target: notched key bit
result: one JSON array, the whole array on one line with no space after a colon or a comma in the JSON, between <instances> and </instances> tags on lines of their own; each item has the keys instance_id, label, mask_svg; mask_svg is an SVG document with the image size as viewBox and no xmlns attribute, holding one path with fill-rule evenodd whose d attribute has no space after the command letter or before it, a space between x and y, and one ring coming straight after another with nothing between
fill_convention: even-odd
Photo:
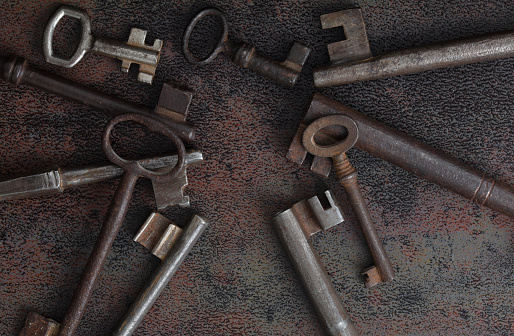
<instances>
[{"instance_id":1,"label":"notched key bit","mask_svg":"<svg viewBox=\"0 0 514 336\"><path fill-rule=\"evenodd\" d=\"M326 191L323 196L327 199L323 202L316 196L295 204L291 208L276 215L273 219L273 223L284 246L296 269L322 323L329 335L337 335L356 336L357 332L346 311L328 275L321 262L317 253L308 238L319 231L328 229L344 221L341 209L330 191Z\"/></svg>"},{"instance_id":2,"label":"notched key bit","mask_svg":"<svg viewBox=\"0 0 514 336\"><path fill-rule=\"evenodd\" d=\"M15 178L0 182L0 201L10 200L62 193L63 191L73 187L110 180L119 177L123 175L123 171L120 167L110 164L105 164L101 165L93 165L80 168L61 168L37 174ZM170 181L152 181L155 199L158 209L164 209L170 206L176 205L183 206L189 206L189 197L184 194L184 190L188 183L186 169L185 169ZM154 170L165 169L176 164L177 160L177 155L170 155L138 160L145 168ZM204 160L201 152L194 150L189 150L186 156L186 166L198 164Z\"/></svg>"},{"instance_id":3,"label":"notched key bit","mask_svg":"<svg viewBox=\"0 0 514 336\"><path fill-rule=\"evenodd\" d=\"M288 55L285 61L279 62L257 52L254 46L247 43L234 43L228 39L228 24L224 13L214 8L210 8L202 11L195 16L189 24L184 35L183 42L183 52L185 57L190 63L198 65L204 65L211 62L221 51L229 56L232 61L241 67L250 69L285 86L293 87L297 81L303 67L310 52L310 48L295 42ZM203 59L201 59L192 54L189 48L189 40L193 30L197 23L206 16L213 16L219 19L223 27L223 32L216 46L208 56Z\"/></svg>"},{"instance_id":4,"label":"notched key bit","mask_svg":"<svg viewBox=\"0 0 514 336\"><path fill-rule=\"evenodd\" d=\"M360 9L352 9L321 15L322 28L327 29L342 26L345 32L346 40L327 45L331 63L331 65L318 68L313 72L315 87L325 87L383 78L454 66L505 58L514 57L514 31L508 31L482 35L461 39L441 42L429 45L413 47L387 53L373 57L370 50L364 22Z\"/></svg>"},{"instance_id":5,"label":"notched key bit","mask_svg":"<svg viewBox=\"0 0 514 336\"><path fill-rule=\"evenodd\" d=\"M152 213L134 239L152 251L153 254L160 258L163 261L153 274L151 278L131 306L125 316L112 335L115 336L127 336L132 335L167 285L208 225L206 219L198 215L194 215L184 229L180 229L169 220L157 213Z\"/></svg>"},{"instance_id":6,"label":"notched key bit","mask_svg":"<svg viewBox=\"0 0 514 336\"><path fill-rule=\"evenodd\" d=\"M76 8L68 6L61 6L56 10L47 23L43 37L43 53L47 62L56 65L70 68L77 64L88 50L106 56L116 58L122 61L121 70L128 73L131 63L139 64L139 68L138 81L151 84L158 64L161 49L163 44L162 40L156 39L152 45L145 44L147 31L133 27L127 43L112 40L93 36L91 33L91 21L86 11ZM60 21L60 20L66 16L80 20L82 29L81 38L76 51L69 59L58 57L54 54L52 43L55 29Z\"/></svg>"}]
</instances>

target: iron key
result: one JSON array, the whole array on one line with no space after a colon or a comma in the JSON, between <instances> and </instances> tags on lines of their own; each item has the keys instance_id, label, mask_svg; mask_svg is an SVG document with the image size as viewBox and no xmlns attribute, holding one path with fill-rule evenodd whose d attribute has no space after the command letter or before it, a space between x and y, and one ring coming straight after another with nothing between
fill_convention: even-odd
<instances>
[{"instance_id":1,"label":"iron key","mask_svg":"<svg viewBox=\"0 0 514 336\"><path fill-rule=\"evenodd\" d=\"M480 35L463 39L446 41L429 45L413 47L388 53L373 57L369 45L364 21L360 9L356 8L327 14L321 16L322 29L326 29L343 26L346 40L332 43L327 46L329 53L331 65L318 68L313 71L315 87L327 87L414 73L447 67L487 61L514 56L514 31L507 31L491 34Z\"/></svg>"},{"instance_id":2,"label":"iron key","mask_svg":"<svg viewBox=\"0 0 514 336\"><path fill-rule=\"evenodd\" d=\"M103 225L96 243L87 263L78 287L75 292L72 302L60 326L59 336L69 336L73 335L79 324L92 293L98 277L105 262L109 251L120 228L123 223L136 182L139 176L159 181L175 178L185 167L185 148L181 140L168 128L160 123L159 119L137 114L123 114L111 119L105 128L102 140L103 149L108 159L125 170L125 174L119 184L109 208L107 217ZM163 134L171 140L177 148L178 156L177 164L170 170L162 171L151 171L144 168L139 162L124 160L115 153L110 144L110 134L116 124L127 121L133 121L146 126L149 130Z\"/></svg>"},{"instance_id":3,"label":"iron key","mask_svg":"<svg viewBox=\"0 0 514 336\"><path fill-rule=\"evenodd\" d=\"M380 283L394 280L394 271L380 239L357 181L357 171L351 164L346 156L345 152L354 146L357 141L358 135L358 129L356 124L351 118L340 115L333 115L317 119L307 127L303 133L302 141L306 150L313 155L321 157L332 157L338 182L343 186L350 202L352 209L363 232L371 252L376 265L363 271L367 276L366 281L366 286L371 287ZM315 141L315 137L318 132L323 129L332 126L341 126L345 128L348 133L345 139L333 145L327 146L321 146Z\"/></svg>"},{"instance_id":4,"label":"iron key","mask_svg":"<svg viewBox=\"0 0 514 336\"><path fill-rule=\"evenodd\" d=\"M124 113L135 113L152 114L152 111L148 108L116 97L67 79L33 67L23 58L15 55L0 57L0 78L14 85L25 84L80 103L97 109L111 116L115 116ZM192 91L182 89L168 83L164 83L155 112L167 118L164 122L178 134L183 140L190 141L195 138L195 128L185 121L192 96Z\"/></svg>"},{"instance_id":5,"label":"iron key","mask_svg":"<svg viewBox=\"0 0 514 336\"><path fill-rule=\"evenodd\" d=\"M310 52L310 48L304 46L295 42L288 55L287 59L283 62L278 62L265 55L260 54L255 51L255 47L247 43L234 43L228 39L228 24L224 13L214 8L204 9L192 19L187 28L183 40L183 52L185 57L190 63L198 65L204 65L211 62L221 51L227 54L233 62L244 68L248 68L285 86L292 87L297 81L304 64ZM189 40L193 30L197 23L206 16L213 16L217 18L221 21L223 30L221 37L216 46L206 58L201 59L193 55L189 49Z\"/></svg>"},{"instance_id":6,"label":"iron key","mask_svg":"<svg viewBox=\"0 0 514 336\"><path fill-rule=\"evenodd\" d=\"M153 80L160 55L160 51L163 44L162 40L156 39L151 46L145 44L145 40L147 31L135 28L132 28L127 43L117 41L93 36L91 33L91 21L86 11L76 8L68 6L61 6L56 10L47 23L44 33L43 40L43 53L47 62L53 64L64 67L70 68L76 65L83 57L88 50L102 55L119 59L122 61L121 70L128 73L131 63L139 64L139 68L138 81L151 84ZM80 20L82 29L80 42L74 54L68 60L55 55L53 50L52 43L55 29L61 19L67 16Z\"/></svg>"}]
</instances>

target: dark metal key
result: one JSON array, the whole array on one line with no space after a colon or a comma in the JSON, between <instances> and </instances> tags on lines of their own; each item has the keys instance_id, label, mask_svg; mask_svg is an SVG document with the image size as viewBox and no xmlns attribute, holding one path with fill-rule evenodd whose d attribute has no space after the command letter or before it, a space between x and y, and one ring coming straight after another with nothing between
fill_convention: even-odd
<instances>
[{"instance_id":1,"label":"dark metal key","mask_svg":"<svg viewBox=\"0 0 514 336\"><path fill-rule=\"evenodd\" d=\"M65 98L97 109L111 116L114 116L125 113L137 113L150 115L154 114L150 109L140 105L128 102L124 100L78 83L72 81L32 67L24 58L16 56L5 56L0 58L1 79L15 85L24 84L41 89ZM172 129L185 141L192 141L195 137L195 128L191 125L177 118L167 118L161 121L168 127ZM177 98L176 90L171 84L164 83L159 103L166 98L165 95L173 95ZM176 99L176 105L184 104L189 105L190 95L181 99Z\"/></svg>"},{"instance_id":2,"label":"dark metal key","mask_svg":"<svg viewBox=\"0 0 514 336\"><path fill-rule=\"evenodd\" d=\"M137 179L141 176L154 180L164 180L176 177L185 168L185 149L183 143L171 130L161 123L159 119L137 114L125 114L116 117L109 121L105 128L102 140L103 149L108 159L125 170L125 174L120 182L109 208L107 217L103 225L96 243L90 256L71 304L60 326L59 336L69 336L73 335L79 324L92 293L99 275L106 260L109 251L124 220ZM127 121L132 121L146 126L149 130L163 134L171 140L177 148L178 158L177 163L171 170L163 171L151 171L144 168L139 162L124 160L115 153L110 144L110 135L115 125Z\"/></svg>"},{"instance_id":3,"label":"dark metal key","mask_svg":"<svg viewBox=\"0 0 514 336\"><path fill-rule=\"evenodd\" d=\"M321 15L321 21L323 29L333 28L342 26L344 30L345 40L329 44L328 48L331 64L315 69L313 74L315 87L327 87L414 73L442 68L511 57L514 57L514 30L441 42L429 45L418 46L391 52L376 56L372 55L361 10L357 8Z\"/></svg>"},{"instance_id":4,"label":"dark metal key","mask_svg":"<svg viewBox=\"0 0 514 336\"><path fill-rule=\"evenodd\" d=\"M187 28L183 40L183 52L185 57L190 63L198 65L204 65L211 62L221 51L227 54L234 63L244 68L248 68L285 86L293 87L297 80L311 49L295 42L288 55L287 59L283 62L278 62L267 56L257 53L254 46L247 43L234 43L228 39L228 24L224 13L214 8L204 9L192 19ZM221 21L223 32L221 37L216 46L206 58L202 59L193 55L189 49L189 41L192 33L197 23L206 16L213 16L217 18Z\"/></svg>"},{"instance_id":5,"label":"dark metal key","mask_svg":"<svg viewBox=\"0 0 514 336\"><path fill-rule=\"evenodd\" d=\"M307 151L313 155L320 157L332 157L336 173L336 177L338 181L344 188L353 211L362 230L371 252L376 265L363 271L367 276L366 281L366 286L371 287L380 283L390 281L394 279L394 271L392 266L383 246L360 188L357 181L357 171L351 164L346 156L345 152L354 146L357 141L359 134L356 123L350 118L342 115L333 115L317 119L308 126L303 133L303 145ZM318 132L323 129L335 126L343 126L347 131L347 135L345 139L333 145L323 146L319 144L315 141L315 137Z\"/></svg>"}]
</instances>

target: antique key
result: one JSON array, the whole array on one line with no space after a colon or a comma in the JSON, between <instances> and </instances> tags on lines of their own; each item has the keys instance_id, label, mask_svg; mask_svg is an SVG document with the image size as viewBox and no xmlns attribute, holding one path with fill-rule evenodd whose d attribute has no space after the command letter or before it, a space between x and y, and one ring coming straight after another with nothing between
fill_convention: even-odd
<instances>
[{"instance_id":1,"label":"antique key","mask_svg":"<svg viewBox=\"0 0 514 336\"><path fill-rule=\"evenodd\" d=\"M100 165L93 165L77 168L59 168L32 175L21 176L0 182L0 201L19 199L32 197L36 197L61 193L70 188L109 180L123 176L124 170L113 164L102 164ZM158 209L164 209L170 206L176 205L183 206L189 206L189 197L184 194L184 189L188 184L186 168L176 176L178 177L165 182L157 182L152 180L155 198ZM177 155L160 156L147 159L137 160L141 165L147 169L155 170L164 168L175 165L178 159ZM188 166L203 162L203 157L201 151L189 150L186 157L186 165Z\"/></svg>"},{"instance_id":2,"label":"antique key","mask_svg":"<svg viewBox=\"0 0 514 336\"><path fill-rule=\"evenodd\" d=\"M184 88L180 88L169 83L164 83L157 106L153 112L148 108L116 97L45 71L33 68L24 58L17 56L0 57L0 78L14 85L24 84L41 89L51 93L97 109L109 115L114 116L124 113L140 113L152 115L154 112L165 117L162 122L175 131L183 140L192 141L195 137L195 128L185 121L192 96L192 92Z\"/></svg>"},{"instance_id":3,"label":"antique key","mask_svg":"<svg viewBox=\"0 0 514 336\"><path fill-rule=\"evenodd\" d=\"M371 251L376 265L363 271L366 276L366 286L371 287L380 283L394 280L394 271L380 239L357 181L357 171L351 164L346 156L345 152L354 146L359 135L357 126L352 119L341 115L333 115L324 117L317 119L308 126L303 133L302 143L306 150L313 155L320 157L332 157L338 182L344 187L351 206ZM347 135L345 139L333 145L324 146L320 145L315 141L315 137L320 130L336 126L343 126L347 131Z\"/></svg>"},{"instance_id":4,"label":"antique key","mask_svg":"<svg viewBox=\"0 0 514 336\"><path fill-rule=\"evenodd\" d=\"M324 195L327 206L323 206L317 196L297 203L287 210L280 213L273 217L273 223L284 246L293 263L322 323L329 335L334 336L357 336L357 332L346 311L327 273L322 264L316 251L308 239L309 237L322 230L326 230L344 221L341 209L330 191L326 191Z\"/></svg>"},{"instance_id":5,"label":"antique key","mask_svg":"<svg viewBox=\"0 0 514 336\"><path fill-rule=\"evenodd\" d=\"M64 317L59 330L59 336L69 336L73 335L79 324L92 293L98 277L105 262L109 251L124 220L137 179L141 176L154 180L163 180L175 178L184 168L185 162L185 149L181 140L169 129L161 123L159 119L137 114L123 114L115 117L109 121L105 128L102 140L103 149L108 159L125 170L125 174L120 182L109 208L107 217L103 225L96 243L87 263L81 279L70 306ZM126 121L132 121L146 126L149 130L163 134L173 142L177 148L178 156L177 164L171 170L163 171L149 171L136 161L127 161L118 156L111 147L110 140L111 132L116 124Z\"/></svg>"},{"instance_id":6,"label":"antique key","mask_svg":"<svg viewBox=\"0 0 514 336\"><path fill-rule=\"evenodd\" d=\"M166 218L157 213L152 213L134 239L152 251L154 255L162 259L162 263L155 271L150 279L137 298L133 303L115 331L112 336L127 336L132 335L167 285L208 225L208 223L202 216L194 215L185 228L181 229Z\"/></svg>"},{"instance_id":7,"label":"antique key","mask_svg":"<svg viewBox=\"0 0 514 336\"><path fill-rule=\"evenodd\" d=\"M310 52L310 48L304 46L295 42L288 55L285 61L280 63L267 56L257 53L254 46L246 43L234 43L228 39L228 24L224 13L214 8L204 9L192 19L187 28L183 40L183 52L185 57L190 63L198 65L204 65L211 62L221 52L227 54L233 62L244 68L248 68L285 86L292 87L297 81L304 64ZM202 59L193 55L189 49L189 40L195 26L201 19L208 16L213 16L219 19L222 25L223 31L221 37L216 46L209 55Z\"/></svg>"},{"instance_id":8,"label":"antique key","mask_svg":"<svg viewBox=\"0 0 514 336\"><path fill-rule=\"evenodd\" d=\"M514 188L500 181L495 179L455 158L420 141L402 132L396 130L336 101L318 93L313 98L310 106L291 144L286 157L291 161L301 165L306 157L307 151L302 142L306 127L315 120L329 115L342 115L352 119L356 123L359 135L355 144L356 148L363 150L379 158L398 166L411 173L450 190L480 205L488 207L494 210L514 218ZM331 167L330 158L315 156L310 169L317 174L328 177ZM327 128L318 132L318 136L329 142L334 142L342 135L340 131Z\"/></svg>"},{"instance_id":9,"label":"antique key","mask_svg":"<svg viewBox=\"0 0 514 336\"><path fill-rule=\"evenodd\" d=\"M122 61L121 70L128 73L131 63L139 64L139 68L138 81L150 84L152 83L160 56L160 52L163 44L162 40L156 39L153 45L146 45L145 42L147 31L135 28L132 28L127 43L117 41L93 36L91 33L91 21L86 11L68 6L61 6L56 10L47 23L43 37L43 53L47 62L59 66L70 68L74 66L82 59L86 52L91 51L102 55L119 59ZM61 19L66 16L80 20L82 29L81 34L81 38L76 51L69 59L60 58L54 54L52 43L55 29Z\"/></svg>"},{"instance_id":10,"label":"antique key","mask_svg":"<svg viewBox=\"0 0 514 336\"><path fill-rule=\"evenodd\" d=\"M327 14L321 16L322 29L326 29L343 26L346 39L327 45L329 53L331 64L314 70L314 82L316 87L325 87L383 78L454 66L505 58L514 57L514 31L508 31L492 34L487 34L423 46L413 47L404 50L396 51L374 57L371 53L362 14L360 9L351 9Z\"/></svg>"}]
</instances>

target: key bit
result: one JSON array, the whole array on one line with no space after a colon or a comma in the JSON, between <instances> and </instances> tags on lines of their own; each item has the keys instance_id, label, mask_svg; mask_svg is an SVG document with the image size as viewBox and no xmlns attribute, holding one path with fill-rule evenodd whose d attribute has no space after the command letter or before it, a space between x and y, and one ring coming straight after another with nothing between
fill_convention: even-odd
<instances>
[{"instance_id":1,"label":"key bit","mask_svg":"<svg viewBox=\"0 0 514 336\"><path fill-rule=\"evenodd\" d=\"M162 263L156 270L147 284L132 305L112 336L127 336L132 335L167 285L208 225L208 222L202 217L195 214L183 230L176 226L168 219L157 213L152 213L134 239L152 251L152 253L161 259Z\"/></svg>"},{"instance_id":2,"label":"key bit","mask_svg":"<svg viewBox=\"0 0 514 336\"><path fill-rule=\"evenodd\" d=\"M291 260L324 327L329 335L338 336L356 336L357 332L344 307L341 300L320 260L319 256L309 240L310 236L322 230L326 230L344 221L341 209L330 191L326 191L323 195L325 199L324 206L317 196L297 203L291 208L276 215L273 219L273 223L284 246Z\"/></svg>"},{"instance_id":3,"label":"key bit","mask_svg":"<svg viewBox=\"0 0 514 336\"><path fill-rule=\"evenodd\" d=\"M112 40L93 36L91 33L91 21L86 11L76 8L68 6L61 6L56 10L47 23L43 37L43 53L47 62L56 65L70 68L76 65L83 57L88 50L103 55L119 59L122 61L121 70L127 73L132 63L139 64L139 71L138 80L145 83L151 84L153 80L163 44L162 40L155 40L153 45L146 45L145 42L147 31L135 28L132 29L127 43ZM82 29L81 36L77 49L74 54L68 59L57 57L54 53L52 43L55 29L62 18L66 16L80 20Z\"/></svg>"},{"instance_id":4,"label":"key bit","mask_svg":"<svg viewBox=\"0 0 514 336\"><path fill-rule=\"evenodd\" d=\"M295 42L288 55L285 61L279 62L257 52L254 46L247 43L234 43L228 39L228 23L224 13L214 8L210 8L202 11L193 18L186 29L183 40L183 52L186 59L191 63L197 65L204 65L210 63L221 52L227 54L233 62L242 67L250 69L285 86L293 87L297 81L303 67L310 52L310 48ZM216 46L207 57L201 59L192 54L189 48L189 43L190 37L197 23L206 16L213 16L219 19L223 28L223 32L221 37Z\"/></svg>"},{"instance_id":5,"label":"key bit","mask_svg":"<svg viewBox=\"0 0 514 336\"><path fill-rule=\"evenodd\" d=\"M514 57L514 31L508 31L477 36L463 39L447 41L429 45L413 47L383 54L375 57L371 54L364 21L360 9L352 9L321 15L322 28L327 29L342 26L347 40L332 43L327 46L332 65L320 67L313 71L315 87L327 87L383 78L454 66L505 58Z\"/></svg>"},{"instance_id":6,"label":"key bit","mask_svg":"<svg viewBox=\"0 0 514 336\"><path fill-rule=\"evenodd\" d=\"M355 214L370 249L377 268L375 271L374 266L362 272L367 275L366 282L366 287L371 287L382 282L392 281L394 278L394 271L388 257L382 244L363 195L357 181L357 171L350 163L345 153L356 144L359 134L356 123L351 118L340 115L332 115L317 119L308 126L303 132L302 144L307 151L313 155L321 157L332 157L336 173L336 177L339 182L344 188L348 197L352 209ZM316 142L315 137L320 130L338 125L347 131L346 138L332 145L320 145ZM378 277L375 275L378 271Z\"/></svg>"},{"instance_id":7,"label":"key bit","mask_svg":"<svg viewBox=\"0 0 514 336\"><path fill-rule=\"evenodd\" d=\"M14 178L0 182L0 201L10 200L56 194L61 193L70 188L109 180L123 176L123 171L120 167L110 164L104 164L102 165L92 165L79 168L60 168L42 173ZM184 190L188 183L187 179L186 168L178 176L170 181L162 181L153 183L154 193L158 209L163 209L174 205L189 206L189 197L184 194ZM177 155L171 155L139 160L138 161L143 167L154 170L161 169L175 165L177 161ZM194 150L189 150L186 156L186 165L193 165L203 162L203 157L201 152Z\"/></svg>"},{"instance_id":8,"label":"key bit","mask_svg":"<svg viewBox=\"0 0 514 336\"><path fill-rule=\"evenodd\" d=\"M173 117L169 115L161 113L161 116L167 117L161 121L175 131L180 137L186 141L192 141L195 137L195 128L185 121L187 114L187 108L190 102L192 93L190 90L168 83L164 83L159 100L159 104L154 111L146 107L137 104L131 103L119 98L104 93L100 91L52 74L48 72L34 68L22 57L14 56L0 57L0 78L14 85L24 84L41 89L51 93L97 109L111 116L127 113L137 113L149 115L153 115L160 112L161 108L170 109L169 106L176 107L175 112L179 113ZM179 106L186 106L185 110Z\"/></svg>"},{"instance_id":9,"label":"key bit","mask_svg":"<svg viewBox=\"0 0 514 336\"><path fill-rule=\"evenodd\" d=\"M20 333L20 336L57 336L59 329L59 324L55 321L51 319L45 317L35 312L29 312L26 319L24 327Z\"/></svg>"},{"instance_id":10,"label":"key bit","mask_svg":"<svg viewBox=\"0 0 514 336\"><path fill-rule=\"evenodd\" d=\"M147 32L148 31L136 28L132 28L129 37L127 44L131 46L140 47L148 50L152 50L160 53L163 45L163 41L158 39L154 40L154 44L151 46L146 45L145 43ZM151 84L157 68L157 63L148 64L135 62L139 65L138 81ZM134 60L128 59L121 59L122 63L121 68L123 72L129 72L130 67Z\"/></svg>"}]
</instances>

